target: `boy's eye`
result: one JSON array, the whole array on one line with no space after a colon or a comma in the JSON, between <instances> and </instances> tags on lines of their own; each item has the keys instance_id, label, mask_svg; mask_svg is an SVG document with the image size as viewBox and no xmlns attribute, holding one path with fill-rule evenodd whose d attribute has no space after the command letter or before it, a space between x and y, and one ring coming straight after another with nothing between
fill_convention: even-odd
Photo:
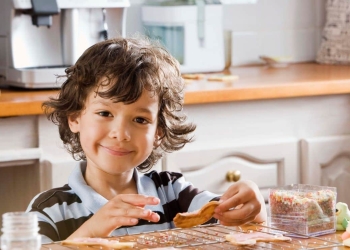
<instances>
[{"instance_id":1,"label":"boy's eye","mask_svg":"<svg viewBox=\"0 0 350 250\"><path fill-rule=\"evenodd\" d=\"M102 112L98 112L98 115L105 117L107 117L111 116L110 112L106 111L100 111Z\"/></svg>"},{"instance_id":2,"label":"boy's eye","mask_svg":"<svg viewBox=\"0 0 350 250\"><path fill-rule=\"evenodd\" d=\"M138 117L136 119L135 117L135 121L138 123L145 124L147 123L147 120L143 118L139 117Z\"/></svg>"}]
</instances>

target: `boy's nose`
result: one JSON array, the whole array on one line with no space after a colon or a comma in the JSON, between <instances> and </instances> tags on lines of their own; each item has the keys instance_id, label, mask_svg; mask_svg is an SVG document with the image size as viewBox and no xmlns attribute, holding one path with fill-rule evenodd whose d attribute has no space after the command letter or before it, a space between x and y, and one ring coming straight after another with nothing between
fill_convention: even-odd
<instances>
[{"instance_id":1,"label":"boy's nose","mask_svg":"<svg viewBox=\"0 0 350 250\"><path fill-rule=\"evenodd\" d=\"M129 141L131 138L130 132L125 124L118 123L118 124L113 127L110 132L110 137L117 139L119 141Z\"/></svg>"}]
</instances>

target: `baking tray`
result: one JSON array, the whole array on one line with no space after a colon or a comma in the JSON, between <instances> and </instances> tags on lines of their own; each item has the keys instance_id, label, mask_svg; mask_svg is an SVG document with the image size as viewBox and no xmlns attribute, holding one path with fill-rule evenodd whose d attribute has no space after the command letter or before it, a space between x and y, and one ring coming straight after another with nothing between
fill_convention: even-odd
<instances>
[{"instance_id":1,"label":"baking tray","mask_svg":"<svg viewBox=\"0 0 350 250\"><path fill-rule=\"evenodd\" d=\"M225 235L235 232L242 232L247 233L257 231L261 231L269 233L275 233L274 228L253 224L249 224L242 227L228 227L217 224L211 224L207 225L203 225L187 229L179 229L179 228L167 230L113 237L108 237L111 239L130 242L130 241L138 243L132 249L153 249L157 248L168 249L214 249L212 250L221 249L279 249L283 250L292 249L323 249L344 246L339 241L336 234L332 234L314 237L299 234L298 237L292 237L292 241L288 242L275 242L267 243L259 242L252 246L235 246L230 243L225 241ZM41 250L60 250L77 249L81 250L88 249L110 249L110 248L95 246L84 247L80 246L62 246L59 241L54 243L43 244Z\"/></svg>"}]
</instances>

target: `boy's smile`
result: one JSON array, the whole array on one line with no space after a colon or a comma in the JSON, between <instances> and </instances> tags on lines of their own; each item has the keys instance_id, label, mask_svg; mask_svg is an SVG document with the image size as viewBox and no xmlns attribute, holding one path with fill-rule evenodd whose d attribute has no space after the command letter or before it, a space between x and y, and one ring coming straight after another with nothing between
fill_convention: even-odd
<instances>
[{"instance_id":1,"label":"boy's smile","mask_svg":"<svg viewBox=\"0 0 350 250\"><path fill-rule=\"evenodd\" d=\"M105 174L117 177L126 174L132 174L134 168L146 160L151 153L153 149L155 141L159 138L157 127L158 103L158 98L147 91L143 91L139 99L135 102L127 105L121 102L116 103L109 99L102 98L94 92L90 93L86 101L84 110L76 117L70 117L69 122L72 132L77 133L79 132L81 144L85 153L87 161L87 171L92 171L96 178L102 178ZM104 88L100 86L99 91L104 91Z\"/></svg>"},{"instance_id":2,"label":"boy's smile","mask_svg":"<svg viewBox=\"0 0 350 250\"><path fill-rule=\"evenodd\" d=\"M106 149L106 151L113 155L119 156L123 156L128 154L131 153L133 152L124 148L117 147L111 146L112 147L104 146L101 145L102 148Z\"/></svg>"}]
</instances>

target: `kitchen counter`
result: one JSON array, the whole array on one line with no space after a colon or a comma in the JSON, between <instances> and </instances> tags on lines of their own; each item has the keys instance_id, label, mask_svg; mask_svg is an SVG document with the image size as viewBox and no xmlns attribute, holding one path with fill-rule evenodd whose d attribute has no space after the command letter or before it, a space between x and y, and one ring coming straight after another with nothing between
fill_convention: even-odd
<instances>
[{"instance_id":1,"label":"kitchen counter","mask_svg":"<svg viewBox=\"0 0 350 250\"><path fill-rule=\"evenodd\" d=\"M208 81L205 79L186 83L185 104L197 104L227 102L266 99L289 98L296 97L325 95L344 94L350 93L350 66L343 66L321 65L313 63L306 63L304 64L294 64L284 68L269 68L265 66L235 67L228 70L225 74L237 75L240 79L229 82ZM41 107L42 102L53 96L57 96L58 90L34 90L8 89L2 88L0 98L0 117L43 114ZM213 75L208 73L206 76Z\"/></svg>"}]
</instances>

